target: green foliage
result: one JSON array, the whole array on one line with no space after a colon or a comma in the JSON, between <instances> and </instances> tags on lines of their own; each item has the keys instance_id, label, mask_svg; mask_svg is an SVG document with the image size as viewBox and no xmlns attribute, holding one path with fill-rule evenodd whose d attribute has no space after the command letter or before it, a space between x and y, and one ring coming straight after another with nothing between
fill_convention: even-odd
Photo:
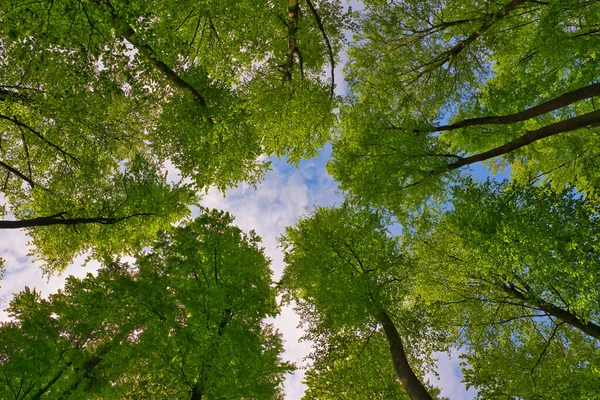
<instances>
[{"instance_id":1,"label":"green foliage","mask_svg":"<svg viewBox=\"0 0 600 400\"><path fill-rule=\"evenodd\" d=\"M366 2L366 10L360 16L345 71L350 87L346 101L340 112L341 124L329 170L343 188L363 202L391 209L401 220L428 201L443 202L448 200L446 188L459 176L460 163L476 155L527 136L534 131L561 121L569 121L552 135L519 148L502 149L487 163L494 174L510 168L513 178L524 184L540 174L559 190L568 185L595 197L598 176L594 161L597 157L598 134L597 94L517 121L500 121L452 127L450 124L481 117L510 115L553 100L566 93L597 83L599 65L595 49L599 47L598 24L600 9L599 3L565 0L548 2L512 1L503 3L491 2L437 1ZM594 113L590 121L578 129L571 130L573 118Z\"/></svg>"},{"instance_id":2,"label":"green foliage","mask_svg":"<svg viewBox=\"0 0 600 400\"><path fill-rule=\"evenodd\" d=\"M342 336L337 339L336 345L318 355L313 353L313 362L305 377L305 382L308 387L304 397L306 399L381 399L389 399L400 400L409 399L408 395L397 382L397 377L389 358L389 347L385 336L374 328L367 336Z\"/></svg>"},{"instance_id":3,"label":"green foliage","mask_svg":"<svg viewBox=\"0 0 600 400\"><path fill-rule=\"evenodd\" d=\"M259 245L259 238L253 233L248 236L232 225L232 217L224 213L205 210L203 215L189 224L162 234L148 253L139 254L134 265L111 263L100 269L97 276L88 275L85 279L68 278L66 288L44 300L37 292L27 289L16 296L8 310L16 320L2 324L0 353L4 378L0 384L1 398L65 398L202 398L249 398L272 399L281 397L283 375L294 368L279 358L283 348L279 334L262 319L278 313L269 265Z\"/></svg>"},{"instance_id":4,"label":"green foliage","mask_svg":"<svg viewBox=\"0 0 600 400\"><path fill-rule=\"evenodd\" d=\"M405 398L406 394L400 384L386 381L381 375L390 376L394 371L385 335L382 330L381 313L390 314L402 336L411 366L421 377L433 364L432 352L445 349L444 336L441 330L434 330L437 323L433 310L422 308L419 299L410 295L412 260L403 254L397 241L390 236L386 228L387 217L346 203L340 208L318 208L309 216L301 219L295 227L289 227L281 241L284 246L286 266L282 283L288 294L297 304L296 309L307 329L306 338L314 342L314 351L310 357L314 362L308 373L307 382L312 385L307 393L308 398L330 398L343 393L351 398ZM433 394L436 389L429 388Z\"/></svg>"},{"instance_id":5,"label":"green foliage","mask_svg":"<svg viewBox=\"0 0 600 400\"><path fill-rule=\"evenodd\" d=\"M599 95L600 2L579 0L494 2L453 0L364 1L364 12L344 14L341 0L316 1L188 0L126 2L121 0L4 0L0 6L0 169L1 215L23 221L46 273L60 272L81 253L105 263L96 276L68 280L65 289L47 299L27 288L16 296L9 309L14 320L0 325L0 398L282 398L282 377L294 367L280 360L281 336L264 319L279 312L269 266L255 234L243 235L228 214L204 210L201 217L182 226L199 193L215 186L222 191L243 182L257 184L270 167L265 156L285 157L296 165L333 138L333 157L327 168L352 200L337 208L319 208L290 228L282 239L287 266L280 285L286 301L294 301L314 348L306 378L306 398L416 398L407 381L439 396L422 377L434 367L433 352L461 348L466 385L476 387L480 398L595 399L600 385L599 203ZM345 73L350 89L344 100L333 95L333 67L347 27L355 29ZM462 168L483 160L493 174L510 170L511 183L475 182ZM387 228L399 220L403 237L395 238ZM124 254L137 257L132 265L115 261ZM169 182L167 168L181 180Z\"/></svg>"},{"instance_id":6,"label":"green foliage","mask_svg":"<svg viewBox=\"0 0 600 400\"><path fill-rule=\"evenodd\" d=\"M45 262L47 271L61 271L75 254L90 250L97 260L109 254L126 254L147 243L157 232L185 215L184 207L196 202L192 194L214 185L223 190L242 182L258 183L268 168L263 155L289 156L292 163L311 156L329 139L337 99L331 95L332 85L321 73L341 47L346 18L337 0L315 5L321 26L303 1L295 44L301 56L294 56L289 81L284 78L283 64L288 51L287 2L276 2L269 6L253 1L203 1L143 2L53 0L34 2L7 0L0 7L0 128L3 134L0 150L0 182L9 212L23 220L61 214L62 218L125 218L136 213L148 218L128 219L115 226L76 227L82 235L71 234L74 228L31 228L37 256ZM168 164L179 172L182 181L193 185L169 184L162 172ZM69 245L56 246L58 237Z\"/></svg>"},{"instance_id":7,"label":"green foliage","mask_svg":"<svg viewBox=\"0 0 600 400\"><path fill-rule=\"evenodd\" d=\"M598 344L600 315L597 248L599 235L597 220L600 214L597 205L571 189L556 191L549 185L520 187L506 183L466 181L453 189L453 208L437 218L435 223L413 231L407 239L420 262L415 271L421 284L412 287L426 303L441 306L449 327L455 329L456 346L463 346L465 365L465 383L478 388L480 398L596 398L600 377L598 369Z\"/></svg>"}]
</instances>

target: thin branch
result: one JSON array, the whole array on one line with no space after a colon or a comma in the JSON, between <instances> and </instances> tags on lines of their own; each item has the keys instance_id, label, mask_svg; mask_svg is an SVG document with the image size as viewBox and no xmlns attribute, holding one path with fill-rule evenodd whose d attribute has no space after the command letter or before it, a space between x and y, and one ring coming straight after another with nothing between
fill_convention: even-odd
<instances>
[{"instance_id":1,"label":"thin branch","mask_svg":"<svg viewBox=\"0 0 600 400\"><path fill-rule=\"evenodd\" d=\"M47 144L61 153L66 156L78 163L81 164L81 161L76 157L61 148L47 139L40 133L28 125L20 121L15 117L11 118L5 115L0 114L0 119L7 120L31 132L36 136Z\"/></svg>"},{"instance_id":2,"label":"thin branch","mask_svg":"<svg viewBox=\"0 0 600 400\"><path fill-rule=\"evenodd\" d=\"M113 20L116 25L128 27L120 33L129 42L160 72L172 83L178 88L191 95L199 106L204 109L208 109L208 106L204 98L191 84L184 80L170 67L158 58L153 48L139 40L137 33L129 24L121 19L113 5L108 1L104 2L110 9ZM214 120L210 117L206 116L202 116L203 121L210 125L214 125Z\"/></svg>"},{"instance_id":3,"label":"thin branch","mask_svg":"<svg viewBox=\"0 0 600 400\"><path fill-rule=\"evenodd\" d=\"M24 133L22 132L21 131L21 136L24 149L27 160L28 171L29 173L30 179L33 175L32 173L31 160L29 150L29 149L26 142Z\"/></svg>"},{"instance_id":4,"label":"thin branch","mask_svg":"<svg viewBox=\"0 0 600 400\"><path fill-rule=\"evenodd\" d=\"M149 213L137 213L119 218L109 218L99 217L87 218L83 217L75 218L63 218L61 217L67 213L61 213L46 217L40 217L29 219L8 221L4 220L0 220L0 229L16 229L37 227L57 225L66 225L93 224L112 225L131 218L141 216L155 216L155 214Z\"/></svg>"},{"instance_id":5,"label":"thin branch","mask_svg":"<svg viewBox=\"0 0 600 400\"><path fill-rule=\"evenodd\" d=\"M335 83L334 78L335 62L332 47L329 38L326 33L320 17L311 0L306 0L307 3L315 19L322 36L326 43L328 51L330 62L331 87L330 94L332 98L334 94L334 87Z\"/></svg>"},{"instance_id":6,"label":"thin branch","mask_svg":"<svg viewBox=\"0 0 600 400\"><path fill-rule=\"evenodd\" d=\"M35 182L22 173L16 169L7 164L2 161L0 161L0 167L1 167L9 171L23 180L28 183L31 188L33 188L37 186Z\"/></svg>"},{"instance_id":7,"label":"thin branch","mask_svg":"<svg viewBox=\"0 0 600 400\"><path fill-rule=\"evenodd\" d=\"M565 322L561 322L557 324L556 324L551 334L547 340L543 350L538 358L538 359L535 364L531 369L531 370L532 375L534 371L541 361L543 357L547 351L548 348L554 338L556 334L558 329Z\"/></svg>"}]
</instances>

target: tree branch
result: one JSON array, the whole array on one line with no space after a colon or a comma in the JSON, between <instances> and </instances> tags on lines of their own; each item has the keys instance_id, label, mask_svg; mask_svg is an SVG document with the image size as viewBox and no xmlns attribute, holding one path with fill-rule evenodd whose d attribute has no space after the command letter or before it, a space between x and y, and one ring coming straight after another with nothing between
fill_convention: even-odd
<instances>
[{"instance_id":1,"label":"tree branch","mask_svg":"<svg viewBox=\"0 0 600 400\"><path fill-rule=\"evenodd\" d=\"M9 221L5 220L0 220L0 229L16 229L37 227L59 225L97 224L110 225L138 216L153 216L156 214L148 213L137 213L119 218L109 218L99 217L87 218L83 217L75 218L61 218L67 213L65 212L45 217L39 217L30 219Z\"/></svg>"},{"instance_id":2,"label":"tree branch","mask_svg":"<svg viewBox=\"0 0 600 400\"><path fill-rule=\"evenodd\" d=\"M499 116L490 116L466 119L460 121L452 124L438 126L434 126L429 129L416 129L412 131L417 134L450 131L466 127L480 125L505 125L524 121L561 108L579 101L592 98L600 95L600 83L597 83L568 92L546 102L522 111L516 113ZM404 130L400 127L392 127L393 130Z\"/></svg>"},{"instance_id":3,"label":"tree branch","mask_svg":"<svg viewBox=\"0 0 600 400\"><path fill-rule=\"evenodd\" d=\"M9 171L23 180L28 183L31 188L33 188L37 186L35 182L16 169L7 164L2 161L0 161L0 166Z\"/></svg>"},{"instance_id":4,"label":"tree branch","mask_svg":"<svg viewBox=\"0 0 600 400\"><path fill-rule=\"evenodd\" d=\"M542 351L535 364L531 369L531 370L532 375L534 371L541 361L547 350L549 346L554 338L556 334L558 329L564 322L560 322L554 326L552 333L546 341L546 343Z\"/></svg>"},{"instance_id":5,"label":"tree branch","mask_svg":"<svg viewBox=\"0 0 600 400\"><path fill-rule=\"evenodd\" d=\"M334 94L334 87L335 83L334 78L335 63L331 44L329 39L326 33L320 17L311 0L306 0L307 3L315 19L324 40L325 40L328 50L330 62L331 87L330 94L332 98Z\"/></svg>"},{"instance_id":6,"label":"tree branch","mask_svg":"<svg viewBox=\"0 0 600 400\"><path fill-rule=\"evenodd\" d=\"M474 31L465 39L450 49L446 51L439 56L438 59L443 59L442 65L456 57L456 56L468 46L475 41L486 31L494 25L495 23L508 15L518 7L527 1L525 0L512 0L490 17L485 19L482 25Z\"/></svg>"},{"instance_id":7,"label":"tree branch","mask_svg":"<svg viewBox=\"0 0 600 400\"><path fill-rule=\"evenodd\" d=\"M600 326L590 321L586 322L582 321L578 316L569 311L556 306L534 295L529 294L525 294L515 288L515 286L511 284L503 284L498 287L506 293L524 302L535 305L539 309L571 326L580 330L590 336L600 341Z\"/></svg>"},{"instance_id":8,"label":"tree branch","mask_svg":"<svg viewBox=\"0 0 600 400\"><path fill-rule=\"evenodd\" d=\"M72 364L72 362L67 362L64 368L60 369L49 382L37 391L31 398L33 400L39 400L61 377L64 373Z\"/></svg>"},{"instance_id":9,"label":"tree branch","mask_svg":"<svg viewBox=\"0 0 600 400\"><path fill-rule=\"evenodd\" d=\"M484 152L463 158L438 170L430 172L430 176L460 168L464 166L483 161L506 154L539 140L555 135L572 131L583 128L590 128L600 125L600 109L592 112L551 124L536 130L530 131L516 139L505 144Z\"/></svg>"},{"instance_id":10,"label":"tree branch","mask_svg":"<svg viewBox=\"0 0 600 400\"><path fill-rule=\"evenodd\" d=\"M158 71L162 73L164 77L178 88L191 95L199 106L204 109L208 109L208 105L203 97L192 85L181 78L175 71L162 61L158 57L152 47L140 41L136 36L136 31L132 28L130 24L120 18L119 17L116 10L109 0L104 3L109 7L114 22L115 27L122 26L127 26L127 28L119 33L136 48L140 54L144 56ZM214 125L213 119L207 116L202 117L204 122L210 125Z\"/></svg>"},{"instance_id":11,"label":"tree branch","mask_svg":"<svg viewBox=\"0 0 600 400\"><path fill-rule=\"evenodd\" d=\"M40 133L28 125L20 121L15 117L11 118L5 115L0 114L0 118L11 122L20 127L24 128L32 133L47 144L55 149L64 155L67 156L81 165L81 161L76 157L61 148L48 140Z\"/></svg>"}]
</instances>

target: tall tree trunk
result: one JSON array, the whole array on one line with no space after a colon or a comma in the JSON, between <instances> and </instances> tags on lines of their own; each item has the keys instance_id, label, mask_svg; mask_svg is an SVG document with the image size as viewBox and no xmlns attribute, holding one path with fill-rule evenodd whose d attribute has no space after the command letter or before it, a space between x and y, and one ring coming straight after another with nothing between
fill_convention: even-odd
<instances>
[{"instance_id":1,"label":"tall tree trunk","mask_svg":"<svg viewBox=\"0 0 600 400\"><path fill-rule=\"evenodd\" d=\"M522 293L513 285L503 285L501 287L502 291L522 301L527 304L537 308L573 327L578 329L590 336L600 341L600 326L590 321L584 322L576 315L569 311L559 307L542 299Z\"/></svg>"},{"instance_id":2,"label":"tall tree trunk","mask_svg":"<svg viewBox=\"0 0 600 400\"><path fill-rule=\"evenodd\" d=\"M393 322L387 313L382 312L379 316L379 321L382 325L388 339L394 367L401 382L409 396L413 400L433 400L422 383L414 373L406 357L403 345L402 340Z\"/></svg>"},{"instance_id":3,"label":"tall tree trunk","mask_svg":"<svg viewBox=\"0 0 600 400\"><path fill-rule=\"evenodd\" d=\"M203 395L203 389L201 384L199 383L201 382L197 382L192 389L192 393L190 399L191 400L201 400Z\"/></svg>"},{"instance_id":4,"label":"tall tree trunk","mask_svg":"<svg viewBox=\"0 0 600 400\"><path fill-rule=\"evenodd\" d=\"M299 7L298 0L288 0L288 17L287 21L288 31L288 50L286 54L286 60L283 66L284 74L283 78L284 82L291 82L294 68L294 59L295 55L298 55L300 62L300 68L302 69L301 55L297 46L297 37L298 25Z\"/></svg>"}]
</instances>

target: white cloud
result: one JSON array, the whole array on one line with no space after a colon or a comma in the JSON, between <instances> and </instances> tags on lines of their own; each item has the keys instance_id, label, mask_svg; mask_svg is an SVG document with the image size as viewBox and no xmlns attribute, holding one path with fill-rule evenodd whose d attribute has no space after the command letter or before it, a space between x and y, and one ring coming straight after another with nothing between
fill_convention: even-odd
<instances>
[{"instance_id":1,"label":"white cloud","mask_svg":"<svg viewBox=\"0 0 600 400\"><path fill-rule=\"evenodd\" d=\"M452 399L462 399L467 400L474 399L478 392L473 388L467 390L465 385L462 381L463 376L461 370L459 357L461 352L455 349L450 354L443 352L439 352L435 354L437 361L437 371L439 379L431 374L427 374L426 379L429 379L432 384L438 386L441 390L441 395Z\"/></svg>"},{"instance_id":2,"label":"white cloud","mask_svg":"<svg viewBox=\"0 0 600 400\"><path fill-rule=\"evenodd\" d=\"M325 170L325 161L328 157L324 155L320 158L302 162L298 170L280 160L272 159L273 170L267 173L264 181L256 189L246 184L226 192L226 197L215 189L211 189L201 202L203 206L225 210L235 216L235 224L247 232L253 229L260 235L267 255L271 259L275 281L280 278L284 267L283 255L278 246L277 238L285 231L285 227L296 224L298 218L317 205L326 206L341 201L341 196L336 194L337 185ZM304 332L298 327L300 319L290 306L285 306L278 317L271 321L283 335L285 341L283 359L294 362L299 367L304 365L303 360L311 350L311 342L299 341ZM293 374L288 375L285 385L286 398L292 400L301 399L306 386L302 383L304 371L300 369ZM321 153L329 153L328 148Z\"/></svg>"},{"instance_id":3,"label":"white cloud","mask_svg":"<svg viewBox=\"0 0 600 400\"><path fill-rule=\"evenodd\" d=\"M85 256L77 257L62 275L57 275L49 277L42 274L39 263L27 255L29 251L28 238L23 230L0 230L0 257L5 260L5 274L2 280L0 290L0 321L7 320L8 316L5 309L13 295L27 287L34 288L44 296L54 293L64 286L66 277L73 275L77 277L83 277L88 273L95 273L99 266L98 262L90 262L83 268Z\"/></svg>"}]
</instances>

